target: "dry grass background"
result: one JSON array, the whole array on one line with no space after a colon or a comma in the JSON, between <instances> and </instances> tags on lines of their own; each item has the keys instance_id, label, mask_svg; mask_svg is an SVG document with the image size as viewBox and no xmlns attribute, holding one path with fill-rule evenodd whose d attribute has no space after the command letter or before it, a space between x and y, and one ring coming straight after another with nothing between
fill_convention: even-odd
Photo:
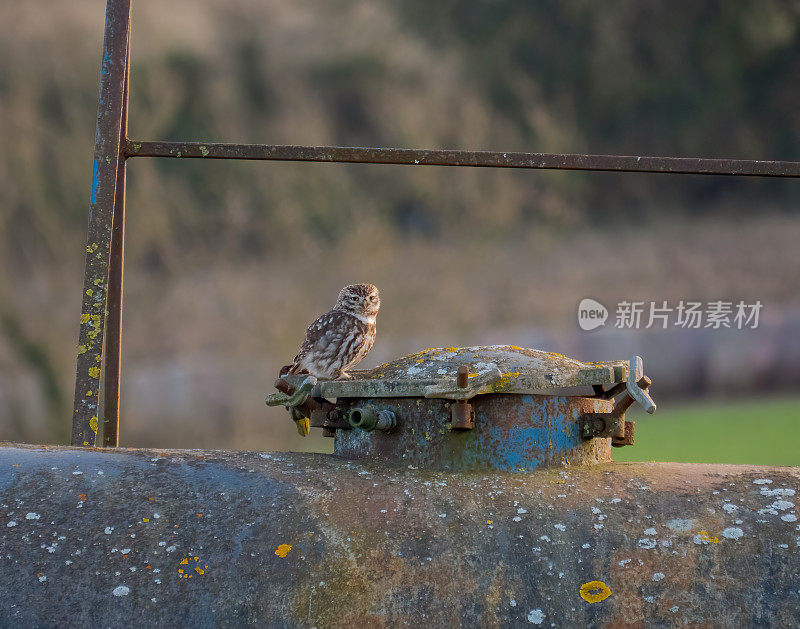
<instances>
[{"instance_id":1,"label":"dry grass background","mask_svg":"<svg viewBox=\"0 0 800 629\"><path fill-rule=\"evenodd\" d=\"M350 165L182 162L138 159L129 163L122 442L127 445L259 448L326 448L321 439L300 443L283 411L263 408L263 399L279 366L291 359L307 323L329 307L343 283L370 280L382 290L378 340L365 366L425 347L504 342L549 335L571 347L577 301L591 295L610 305L620 300L762 299L767 317L797 308L800 267L798 191L784 182L682 179L651 176ZM132 138L570 151L591 150L576 120L543 97L541 88L523 74L514 85L524 103L525 125L493 104L462 46L423 36L392 3L346 0L170 2L135 1L130 134ZM0 316L0 429L4 438L62 442L67 436L104 2L76 0L64 5L41 1L0 4L0 184ZM777 30L772 39L797 47L795 34ZM656 142L639 150L656 154L677 148Z\"/></svg>"}]
</instances>

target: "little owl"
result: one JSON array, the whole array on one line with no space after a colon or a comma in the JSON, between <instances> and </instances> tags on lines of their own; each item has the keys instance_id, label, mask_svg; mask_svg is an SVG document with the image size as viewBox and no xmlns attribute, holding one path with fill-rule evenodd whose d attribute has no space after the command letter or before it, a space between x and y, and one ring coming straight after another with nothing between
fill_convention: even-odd
<instances>
[{"instance_id":1,"label":"little owl","mask_svg":"<svg viewBox=\"0 0 800 629\"><path fill-rule=\"evenodd\" d=\"M377 288L371 284L356 284L346 286L340 291L334 308L320 317L308 327L304 341L288 373L308 373L322 379L348 379L347 371L361 361L371 349L376 335L376 319L380 306L380 298Z\"/></svg>"}]
</instances>

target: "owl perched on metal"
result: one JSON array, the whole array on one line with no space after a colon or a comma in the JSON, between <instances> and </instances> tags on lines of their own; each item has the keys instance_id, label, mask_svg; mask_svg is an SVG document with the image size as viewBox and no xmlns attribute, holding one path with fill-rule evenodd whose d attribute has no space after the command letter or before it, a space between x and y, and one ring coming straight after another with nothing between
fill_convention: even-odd
<instances>
[{"instance_id":1,"label":"owl perched on metal","mask_svg":"<svg viewBox=\"0 0 800 629\"><path fill-rule=\"evenodd\" d=\"M348 379L347 371L361 361L371 349L376 335L376 319L380 306L380 299L378 289L373 284L356 284L346 286L340 291L334 308L320 317L308 327L305 339L288 373L308 373L322 379Z\"/></svg>"}]
</instances>

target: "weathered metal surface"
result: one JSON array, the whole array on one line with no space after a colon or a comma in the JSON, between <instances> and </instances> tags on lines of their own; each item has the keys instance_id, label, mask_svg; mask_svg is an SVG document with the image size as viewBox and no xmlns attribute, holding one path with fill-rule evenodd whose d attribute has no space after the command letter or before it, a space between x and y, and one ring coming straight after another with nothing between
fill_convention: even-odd
<instances>
[{"instance_id":1,"label":"weathered metal surface","mask_svg":"<svg viewBox=\"0 0 800 629\"><path fill-rule=\"evenodd\" d=\"M534 393L555 388L613 384L625 382L629 371L629 361L625 360L586 363L551 352L505 345L458 348L431 348L405 356L370 370L354 370L350 372L351 380L319 381L311 392L311 396L324 398L361 397L439 397L457 399L461 396L457 381L458 368L464 364L470 365L469 381L480 379L482 374L490 377L494 369L499 369L502 375L499 381L493 380L486 385L470 391L468 396L487 393ZM294 376L293 384L302 382L306 376Z\"/></svg>"},{"instance_id":2,"label":"weathered metal surface","mask_svg":"<svg viewBox=\"0 0 800 629\"><path fill-rule=\"evenodd\" d=\"M80 321L71 443L75 445L95 445L97 438L99 405L100 371L102 361L113 214L121 148L120 135L123 113L124 94L130 26L130 0L108 0L102 63L89 217L84 280Z\"/></svg>"},{"instance_id":3,"label":"weathered metal surface","mask_svg":"<svg viewBox=\"0 0 800 629\"><path fill-rule=\"evenodd\" d=\"M800 532L796 515L800 473L797 468L671 464L621 464L517 474L441 473L344 461L323 455L0 447L0 546L5 568L0 574L0 626L230 626L327 627L429 626L658 627L788 627L800 624Z\"/></svg>"},{"instance_id":4,"label":"weathered metal surface","mask_svg":"<svg viewBox=\"0 0 800 629\"><path fill-rule=\"evenodd\" d=\"M340 404L386 410L394 413L397 424L391 433L353 429L336 431L334 454L350 460L366 460L414 466L430 470L488 470L524 471L544 467L555 467L571 464L591 464L610 461L610 439L586 439L581 435L580 420L587 413L611 413L611 401L573 396L554 396L493 394L474 397L469 404L474 415L471 430L452 430L452 407L460 403L441 399L385 398L339 400Z\"/></svg>"},{"instance_id":5,"label":"weathered metal surface","mask_svg":"<svg viewBox=\"0 0 800 629\"><path fill-rule=\"evenodd\" d=\"M541 169L719 175L787 177L800 178L800 162L643 156L631 156L483 151L348 147L180 142L130 140L126 146L126 155L132 157L208 158L226 159L363 163Z\"/></svg>"}]
</instances>

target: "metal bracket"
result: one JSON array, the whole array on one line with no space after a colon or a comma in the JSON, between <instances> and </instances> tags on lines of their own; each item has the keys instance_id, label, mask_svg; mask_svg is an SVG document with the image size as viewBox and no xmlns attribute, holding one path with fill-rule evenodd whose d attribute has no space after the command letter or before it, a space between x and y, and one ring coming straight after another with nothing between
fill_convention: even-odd
<instances>
[{"instance_id":1,"label":"metal bracket","mask_svg":"<svg viewBox=\"0 0 800 629\"><path fill-rule=\"evenodd\" d=\"M473 428L474 412L470 403L464 400L460 400L453 403L451 407L451 430L469 430ZM467 365L461 365L458 369L456 383L460 391L469 391L469 369Z\"/></svg>"},{"instance_id":2,"label":"metal bracket","mask_svg":"<svg viewBox=\"0 0 800 629\"><path fill-rule=\"evenodd\" d=\"M634 438L635 422L625 420L625 413L635 401L639 402L647 413L653 414L657 407L647 390L652 383L649 377L643 375L643 362L641 356L633 356L630 361L630 369L625 385L617 385L608 391L596 391L598 397L616 400L613 410L609 413L597 414L588 414L579 420L579 427L583 438L608 437L612 438L612 446L619 447L634 444Z\"/></svg>"},{"instance_id":3,"label":"metal bracket","mask_svg":"<svg viewBox=\"0 0 800 629\"><path fill-rule=\"evenodd\" d=\"M494 392L494 385L501 381L503 376L499 368L494 365L470 378L465 365L459 368L459 376L454 380L449 379L425 387L425 398L438 398L458 400L468 400L475 396Z\"/></svg>"},{"instance_id":4,"label":"metal bracket","mask_svg":"<svg viewBox=\"0 0 800 629\"><path fill-rule=\"evenodd\" d=\"M635 422L629 421L624 421L624 436L621 437L613 436L610 444L614 447L621 447L629 445L634 445L634 440Z\"/></svg>"},{"instance_id":5,"label":"metal bracket","mask_svg":"<svg viewBox=\"0 0 800 629\"><path fill-rule=\"evenodd\" d=\"M625 419L617 416L612 412L607 414L603 413L599 414L586 414L579 420L580 432L581 436L585 439L596 438L620 438L625 436Z\"/></svg>"}]
</instances>

